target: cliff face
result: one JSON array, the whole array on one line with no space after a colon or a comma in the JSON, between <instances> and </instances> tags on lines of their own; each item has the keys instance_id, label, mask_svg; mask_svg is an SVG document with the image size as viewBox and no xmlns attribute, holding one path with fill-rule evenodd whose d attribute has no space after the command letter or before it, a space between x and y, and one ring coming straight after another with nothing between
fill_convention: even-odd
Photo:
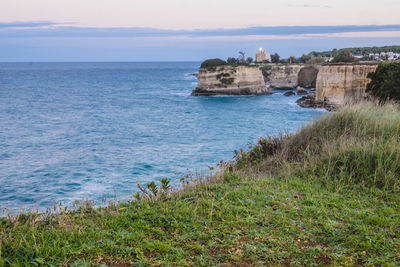
<instances>
[{"instance_id":1,"label":"cliff face","mask_svg":"<svg viewBox=\"0 0 400 267\"><path fill-rule=\"evenodd\" d=\"M270 93L270 89L266 87L262 73L260 69L256 67L238 66L239 67L229 66L219 66L211 69L203 68L199 68L198 81L198 86L192 93L192 95L246 95L253 94L258 95Z\"/></svg>"},{"instance_id":2,"label":"cliff face","mask_svg":"<svg viewBox=\"0 0 400 267\"><path fill-rule=\"evenodd\" d=\"M326 106L335 106L344 104L351 101L358 101L362 99L366 96L365 90L369 80L367 77L368 73L376 71L377 64L338 64L336 65L317 65L313 66L293 65L273 66L263 74L261 70L257 67L240 66L236 67L232 66L220 66L210 69L204 68L200 68L198 76L199 81L198 86L192 93L192 95L246 95L253 94L258 95L271 93L270 89L266 87L266 83L270 85L270 88L281 89L291 89L299 86L308 88L312 87L316 87L316 92L315 101Z\"/></svg>"},{"instance_id":3,"label":"cliff face","mask_svg":"<svg viewBox=\"0 0 400 267\"><path fill-rule=\"evenodd\" d=\"M271 88L278 89L292 89L297 87L298 85L298 75L303 66L299 65L285 65L281 66L272 66L271 70L267 71L266 82L269 83Z\"/></svg>"},{"instance_id":4,"label":"cliff face","mask_svg":"<svg viewBox=\"0 0 400 267\"><path fill-rule=\"evenodd\" d=\"M362 100L366 95L366 87L370 80L367 77L368 73L376 71L377 65L375 64L362 64L348 65L342 64L344 65L325 65L320 67L319 70L316 83L316 101L324 102L329 105L342 105L348 102Z\"/></svg>"},{"instance_id":5,"label":"cliff face","mask_svg":"<svg viewBox=\"0 0 400 267\"><path fill-rule=\"evenodd\" d=\"M316 88L316 83L317 77L319 70L319 65L312 65L308 66L302 67L298 74L298 86L305 88Z\"/></svg>"}]
</instances>

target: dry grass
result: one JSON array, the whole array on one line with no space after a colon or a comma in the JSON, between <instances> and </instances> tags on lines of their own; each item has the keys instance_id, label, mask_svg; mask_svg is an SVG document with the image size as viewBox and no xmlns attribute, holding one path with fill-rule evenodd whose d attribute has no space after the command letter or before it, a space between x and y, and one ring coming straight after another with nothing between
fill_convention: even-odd
<instances>
[{"instance_id":1,"label":"dry grass","mask_svg":"<svg viewBox=\"0 0 400 267\"><path fill-rule=\"evenodd\" d=\"M326 115L322 118L304 127L295 134L283 136L278 138L274 137L259 140L257 145L247 153L243 152L237 155L237 162L234 166L241 170L251 171L257 173L287 176L293 173L304 178L309 177L327 179L334 179L338 182L350 185L359 184L394 190L398 190L400 186L400 113L398 105L391 103L381 106L369 102L346 106L336 113Z\"/></svg>"}]
</instances>

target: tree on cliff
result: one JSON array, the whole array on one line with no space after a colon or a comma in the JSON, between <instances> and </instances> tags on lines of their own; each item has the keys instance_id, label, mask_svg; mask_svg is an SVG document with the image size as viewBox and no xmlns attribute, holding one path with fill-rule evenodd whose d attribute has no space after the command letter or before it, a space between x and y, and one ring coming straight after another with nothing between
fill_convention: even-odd
<instances>
[{"instance_id":1,"label":"tree on cliff","mask_svg":"<svg viewBox=\"0 0 400 267\"><path fill-rule=\"evenodd\" d=\"M350 63L356 61L354 57L353 56L350 51L346 50L341 50L338 54L332 61L334 63Z\"/></svg>"},{"instance_id":2,"label":"tree on cliff","mask_svg":"<svg viewBox=\"0 0 400 267\"><path fill-rule=\"evenodd\" d=\"M271 57L271 62L274 63L279 63L280 62L280 58L279 54L275 53L276 54L272 54Z\"/></svg>"},{"instance_id":3,"label":"tree on cliff","mask_svg":"<svg viewBox=\"0 0 400 267\"><path fill-rule=\"evenodd\" d=\"M287 61L288 61L289 64L296 63L298 62L297 58L294 56L290 56Z\"/></svg>"},{"instance_id":4,"label":"tree on cliff","mask_svg":"<svg viewBox=\"0 0 400 267\"><path fill-rule=\"evenodd\" d=\"M251 57L247 57L246 62L246 63L251 64L253 62L253 58Z\"/></svg>"},{"instance_id":5,"label":"tree on cliff","mask_svg":"<svg viewBox=\"0 0 400 267\"><path fill-rule=\"evenodd\" d=\"M311 59L306 62L308 64L321 64L325 62L325 59L321 57L316 57L312 56Z\"/></svg>"},{"instance_id":6,"label":"tree on cliff","mask_svg":"<svg viewBox=\"0 0 400 267\"><path fill-rule=\"evenodd\" d=\"M246 63L245 56L245 52L241 51L239 51L239 59L240 63Z\"/></svg>"},{"instance_id":7,"label":"tree on cliff","mask_svg":"<svg viewBox=\"0 0 400 267\"><path fill-rule=\"evenodd\" d=\"M238 64L239 62L239 60L233 57L228 57L227 62L229 64Z\"/></svg>"},{"instance_id":8,"label":"tree on cliff","mask_svg":"<svg viewBox=\"0 0 400 267\"><path fill-rule=\"evenodd\" d=\"M300 62L305 63L307 63L312 57L309 55L303 54L300 58Z\"/></svg>"},{"instance_id":9,"label":"tree on cliff","mask_svg":"<svg viewBox=\"0 0 400 267\"><path fill-rule=\"evenodd\" d=\"M390 100L400 101L400 63L381 63L378 67L375 72L369 73L367 77L371 79L371 82L367 86L366 91L372 95L379 98L380 101L383 102Z\"/></svg>"}]
</instances>

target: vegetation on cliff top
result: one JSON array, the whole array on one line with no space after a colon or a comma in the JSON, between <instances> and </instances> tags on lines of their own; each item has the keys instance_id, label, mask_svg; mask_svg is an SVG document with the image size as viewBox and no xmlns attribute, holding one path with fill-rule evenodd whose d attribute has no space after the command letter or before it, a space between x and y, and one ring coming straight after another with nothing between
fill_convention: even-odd
<instances>
[{"instance_id":1,"label":"vegetation on cliff top","mask_svg":"<svg viewBox=\"0 0 400 267\"><path fill-rule=\"evenodd\" d=\"M214 68L218 66L228 65L227 64L229 63L221 59L217 58L215 59L209 59L202 62L201 67L202 68Z\"/></svg>"},{"instance_id":2,"label":"vegetation on cliff top","mask_svg":"<svg viewBox=\"0 0 400 267\"><path fill-rule=\"evenodd\" d=\"M135 196L141 200L115 204L105 208L92 208L89 204L76 210L47 215L25 214L0 220L0 266L37 266L41 265L90 266L105 264L115 266L178 265L182 266L247 265L342 265L399 266L400 259L400 111L398 106L390 104L379 106L366 103L345 108L336 113L327 115L292 135L262 139L248 152L236 151L236 160L214 176L190 183L177 192L169 193L168 183L164 180L161 191L152 183L144 194Z\"/></svg>"},{"instance_id":3,"label":"vegetation on cliff top","mask_svg":"<svg viewBox=\"0 0 400 267\"><path fill-rule=\"evenodd\" d=\"M282 58L276 53L271 55L271 62L265 62L263 63L288 64L317 64L330 63L330 62L325 59L332 57L333 59L331 63L349 63L363 61L369 61L374 59L368 56L369 54L374 53L389 52L400 53L400 46L384 46L380 47L359 47L336 49L329 51L317 52L319 51L313 51L307 54L304 54L300 57L291 56L287 58ZM253 58L249 57L246 58L244 51L240 51L238 57L229 57L226 61L219 59L210 59L203 62L204 68L213 68L217 66L229 64L230 65L248 65L253 63ZM360 58L356 58L352 55L363 55L364 57ZM386 58L382 56L382 60Z\"/></svg>"},{"instance_id":4,"label":"vegetation on cliff top","mask_svg":"<svg viewBox=\"0 0 400 267\"><path fill-rule=\"evenodd\" d=\"M339 52L343 51L347 51L353 54L364 55L372 53L376 53L387 52L391 51L392 52L400 53L400 46L386 46L378 47L374 46L376 47L361 47L345 48L337 50L338 49L332 49L334 50L321 52L314 51L308 54L317 57L331 57L329 56L335 57Z\"/></svg>"},{"instance_id":5,"label":"vegetation on cliff top","mask_svg":"<svg viewBox=\"0 0 400 267\"><path fill-rule=\"evenodd\" d=\"M200 67L203 68L214 71L218 66L223 66L228 65L234 67L242 66L253 67L257 68L259 66L255 65L251 65L252 60L251 58L247 58L249 59L242 62L241 62L238 60L236 60L232 61L231 58L228 58L228 62L218 58L216 59L208 59L202 62Z\"/></svg>"},{"instance_id":6,"label":"vegetation on cliff top","mask_svg":"<svg viewBox=\"0 0 400 267\"><path fill-rule=\"evenodd\" d=\"M353 56L350 51L344 50L340 51L339 51L338 55L337 55L333 58L332 63L348 63L355 62L356 60Z\"/></svg>"},{"instance_id":7,"label":"vegetation on cliff top","mask_svg":"<svg viewBox=\"0 0 400 267\"><path fill-rule=\"evenodd\" d=\"M400 63L380 63L375 72L367 74L369 79L370 77L371 81L367 86L366 91L372 95L380 99L381 102L386 102L384 101L391 100L400 101Z\"/></svg>"}]
</instances>

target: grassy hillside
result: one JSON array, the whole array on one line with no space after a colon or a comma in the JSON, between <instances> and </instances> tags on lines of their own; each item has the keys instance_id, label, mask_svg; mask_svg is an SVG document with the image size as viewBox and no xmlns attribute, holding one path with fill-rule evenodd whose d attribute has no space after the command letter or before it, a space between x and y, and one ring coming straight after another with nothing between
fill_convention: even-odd
<instances>
[{"instance_id":1,"label":"grassy hillside","mask_svg":"<svg viewBox=\"0 0 400 267\"><path fill-rule=\"evenodd\" d=\"M372 265L399 266L400 259L400 109L394 105L379 107L365 103L351 107L346 107L334 114L328 115L302 129L296 134L279 138L262 139L250 152L237 152L235 163L226 166L224 171L210 178L187 185L180 191L97 209L92 209L89 204L74 211L67 211L56 215L40 216L36 214L27 214L0 220L0 265L32 266L36 265L93 266L102 264L116 266L180 265L185 266L235 265L239 266L256 265Z\"/></svg>"}]
</instances>

